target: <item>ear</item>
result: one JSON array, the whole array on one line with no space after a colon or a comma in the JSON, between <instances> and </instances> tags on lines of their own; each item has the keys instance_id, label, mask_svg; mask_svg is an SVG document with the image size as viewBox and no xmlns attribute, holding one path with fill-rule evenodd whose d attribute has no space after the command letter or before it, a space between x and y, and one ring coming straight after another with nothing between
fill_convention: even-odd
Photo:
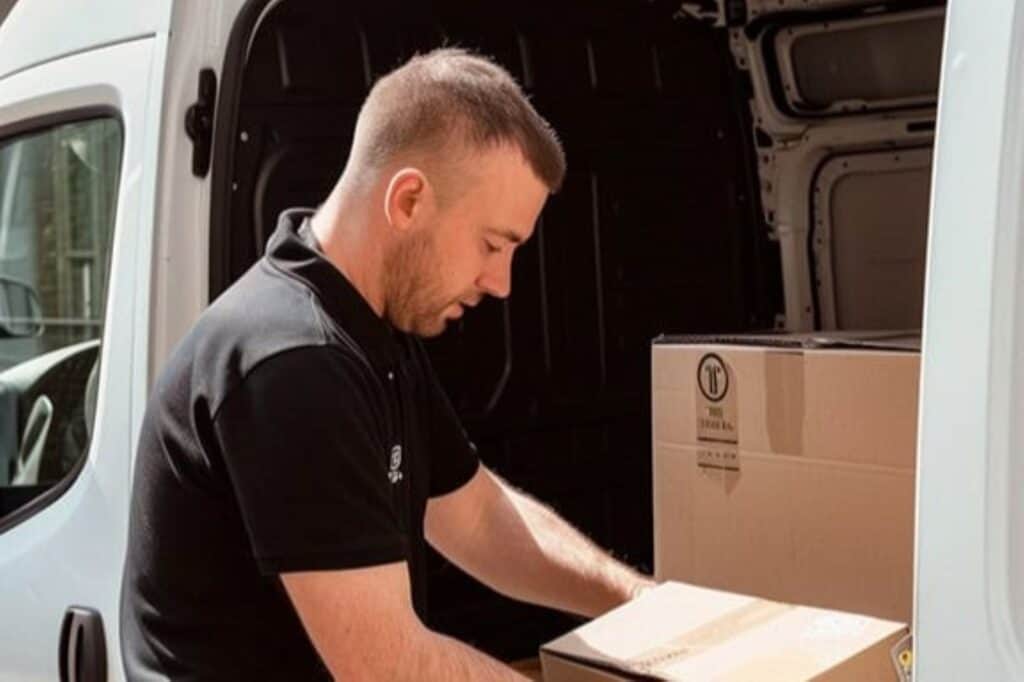
<instances>
[{"instance_id":1,"label":"ear","mask_svg":"<svg viewBox=\"0 0 1024 682\"><path fill-rule=\"evenodd\" d=\"M385 215L389 224L396 229L405 231L411 227L424 209L425 205L432 201L432 189L424 173L416 168L403 168L395 173L390 180L385 196Z\"/></svg>"}]
</instances>

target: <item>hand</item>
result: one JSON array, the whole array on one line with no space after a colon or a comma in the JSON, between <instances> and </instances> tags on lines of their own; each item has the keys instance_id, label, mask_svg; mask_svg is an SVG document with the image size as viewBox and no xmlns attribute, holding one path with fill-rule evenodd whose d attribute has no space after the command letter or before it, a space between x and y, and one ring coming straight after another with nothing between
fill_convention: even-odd
<instances>
[{"instance_id":1,"label":"hand","mask_svg":"<svg viewBox=\"0 0 1024 682\"><path fill-rule=\"evenodd\" d=\"M643 594L644 592L657 586L658 584L654 579L647 576L640 576L631 587L629 601L634 600Z\"/></svg>"}]
</instances>

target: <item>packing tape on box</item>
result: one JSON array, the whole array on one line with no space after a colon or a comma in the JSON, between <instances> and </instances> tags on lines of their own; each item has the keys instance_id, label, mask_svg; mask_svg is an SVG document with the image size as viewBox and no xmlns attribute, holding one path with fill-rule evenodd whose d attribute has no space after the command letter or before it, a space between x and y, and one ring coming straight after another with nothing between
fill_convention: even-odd
<instances>
[{"instance_id":1,"label":"packing tape on box","mask_svg":"<svg viewBox=\"0 0 1024 682\"><path fill-rule=\"evenodd\" d=\"M755 600L750 603L669 641L658 645L626 660L630 669L645 674L654 674L667 665L701 653L717 646L745 631L755 628L773 619L794 608L793 605L763 600Z\"/></svg>"},{"instance_id":2,"label":"packing tape on box","mask_svg":"<svg viewBox=\"0 0 1024 682\"><path fill-rule=\"evenodd\" d=\"M800 455L804 454L805 398L805 354L801 351L773 351L764 354L764 392L762 399L765 411L765 422L769 447L772 452L786 453L792 455Z\"/></svg>"}]
</instances>

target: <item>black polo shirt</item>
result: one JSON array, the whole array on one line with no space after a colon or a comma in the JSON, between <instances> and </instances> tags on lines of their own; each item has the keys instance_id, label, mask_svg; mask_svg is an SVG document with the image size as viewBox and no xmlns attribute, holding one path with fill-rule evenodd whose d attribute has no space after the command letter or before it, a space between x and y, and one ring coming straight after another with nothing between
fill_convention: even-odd
<instances>
[{"instance_id":1,"label":"black polo shirt","mask_svg":"<svg viewBox=\"0 0 1024 682\"><path fill-rule=\"evenodd\" d=\"M137 450L122 601L122 645L129 680L297 680L329 678L280 583L278 573L362 567L407 560L414 605L422 617L425 609L425 546L423 520L427 498L456 490L474 475L479 462L417 339L393 330L379 318L338 270L321 256L309 231L310 210L285 212L264 256L203 314L168 362L149 401Z\"/></svg>"}]
</instances>

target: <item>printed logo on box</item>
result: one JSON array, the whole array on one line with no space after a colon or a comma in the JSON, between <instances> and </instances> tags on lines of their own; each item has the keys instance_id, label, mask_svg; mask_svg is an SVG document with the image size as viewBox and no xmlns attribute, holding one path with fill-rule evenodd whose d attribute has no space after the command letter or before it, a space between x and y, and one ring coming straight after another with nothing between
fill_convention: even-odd
<instances>
[{"instance_id":1,"label":"printed logo on box","mask_svg":"<svg viewBox=\"0 0 1024 682\"><path fill-rule=\"evenodd\" d=\"M738 472L740 469L738 452L733 448L725 447L727 448L711 449L701 449L697 450L697 464L699 468Z\"/></svg>"},{"instance_id":2,"label":"printed logo on box","mask_svg":"<svg viewBox=\"0 0 1024 682\"><path fill-rule=\"evenodd\" d=\"M713 352L702 356L697 366L696 433L698 442L705 447L698 450L697 462L698 468L738 472L740 468L738 448L738 421L737 388L734 374L723 358Z\"/></svg>"},{"instance_id":3,"label":"printed logo on box","mask_svg":"<svg viewBox=\"0 0 1024 682\"><path fill-rule=\"evenodd\" d=\"M720 402L725 396L729 389L729 377L727 368L723 360L717 354L709 353L702 358L698 367L698 385L704 397L713 402Z\"/></svg>"}]
</instances>

